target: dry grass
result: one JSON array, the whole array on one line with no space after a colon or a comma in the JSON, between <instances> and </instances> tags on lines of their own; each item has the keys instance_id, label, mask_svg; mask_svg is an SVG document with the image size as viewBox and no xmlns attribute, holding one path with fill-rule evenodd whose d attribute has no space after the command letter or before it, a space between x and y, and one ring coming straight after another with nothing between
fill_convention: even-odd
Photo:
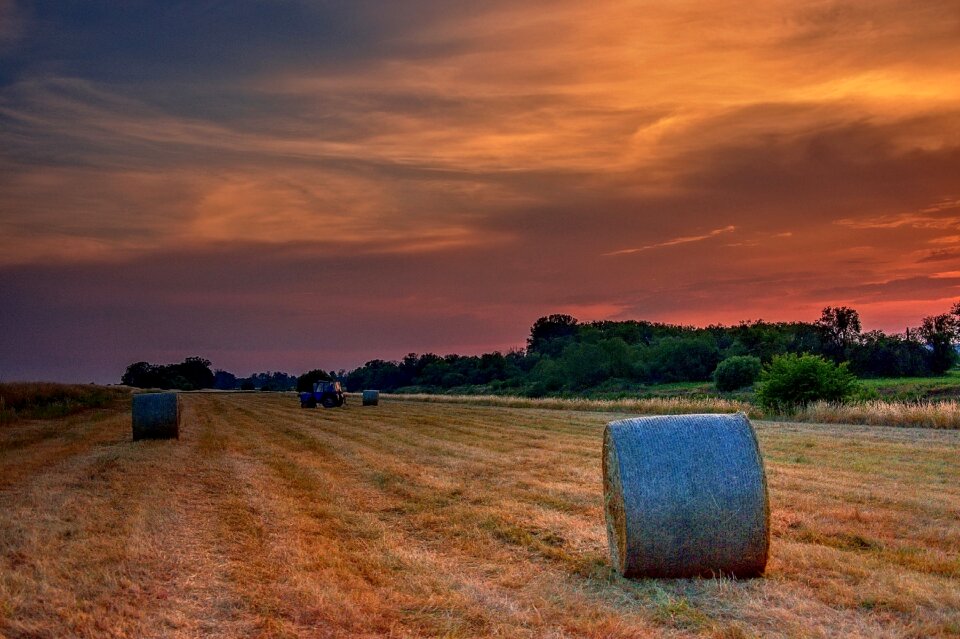
<instances>
[{"instance_id":1,"label":"dry grass","mask_svg":"<svg viewBox=\"0 0 960 639\"><path fill-rule=\"evenodd\" d=\"M0 636L9 637L805 637L960 637L960 431L758 423L770 481L774 534L767 578L758 580L625 581L607 566L600 489L601 426L619 414L400 401L382 396L380 407L303 411L290 395L210 394L186 395L181 440L130 442L130 412L92 412L54 420L15 423L0 432Z\"/></svg>"},{"instance_id":2,"label":"dry grass","mask_svg":"<svg viewBox=\"0 0 960 639\"><path fill-rule=\"evenodd\" d=\"M878 400L845 404L817 402L790 414L767 415L759 408L748 402L714 397L665 397L611 400L550 398L530 398L488 395L457 395L395 394L389 396L392 400L496 406L511 408L538 408L542 409L610 412L617 411L648 415L666 414L721 413L744 412L752 418L816 423L845 424L950 429L960 429L960 402L955 400L910 402Z\"/></svg>"},{"instance_id":3,"label":"dry grass","mask_svg":"<svg viewBox=\"0 0 960 639\"><path fill-rule=\"evenodd\" d=\"M877 400L853 404L833 404L822 402L813 403L798 412L792 418L802 421L825 423L839 423L947 429L960 429L960 403L954 400L927 402L894 402Z\"/></svg>"},{"instance_id":4,"label":"dry grass","mask_svg":"<svg viewBox=\"0 0 960 639\"><path fill-rule=\"evenodd\" d=\"M0 384L0 425L12 422L22 418L31 419L61 417L88 409L108 407L129 396L129 391L125 388L111 388L97 385L63 384L47 382L15 382Z\"/></svg>"},{"instance_id":5,"label":"dry grass","mask_svg":"<svg viewBox=\"0 0 960 639\"><path fill-rule=\"evenodd\" d=\"M581 398L529 398L512 396L482 395L391 394L390 400L483 405L511 408L533 408L559 410L614 412L625 412L654 415L704 413L729 413L744 412L754 418L762 415L759 409L747 402L714 397L662 397L606 400Z\"/></svg>"}]
</instances>

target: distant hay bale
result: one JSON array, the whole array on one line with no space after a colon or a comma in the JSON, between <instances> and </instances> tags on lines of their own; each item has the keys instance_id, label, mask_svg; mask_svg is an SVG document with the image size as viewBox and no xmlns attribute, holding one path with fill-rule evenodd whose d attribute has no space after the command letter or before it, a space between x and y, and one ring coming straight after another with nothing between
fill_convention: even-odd
<instances>
[{"instance_id":1,"label":"distant hay bale","mask_svg":"<svg viewBox=\"0 0 960 639\"><path fill-rule=\"evenodd\" d=\"M744 414L703 414L643 417L610 422L605 429L603 447L603 473L605 510L612 565L625 577L676 578L719 575L746 577L761 576L766 566L769 544L769 503L763 463L753 428Z\"/></svg>"},{"instance_id":2,"label":"distant hay bale","mask_svg":"<svg viewBox=\"0 0 960 639\"><path fill-rule=\"evenodd\" d=\"M362 393L362 406L374 406L378 405L379 399L379 390L364 390Z\"/></svg>"},{"instance_id":3,"label":"distant hay bale","mask_svg":"<svg viewBox=\"0 0 960 639\"><path fill-rule=\"evenodd\" d=\"M134 395L132 406L132 418L133 440L179 438L180 410L179 394L171 393L146 393Z\"/></svg>"}]
</instances>

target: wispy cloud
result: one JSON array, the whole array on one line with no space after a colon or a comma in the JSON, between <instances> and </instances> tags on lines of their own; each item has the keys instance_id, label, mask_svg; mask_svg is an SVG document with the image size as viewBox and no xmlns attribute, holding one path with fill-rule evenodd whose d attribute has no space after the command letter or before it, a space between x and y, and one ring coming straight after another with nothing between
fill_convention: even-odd
<instances>
[{"instance_id":1,"label":"wispy cloud","mask_svg":"<svg viewBox=\"0 0 960 639\"><path fill-rule=\"evenodd\" d=\"M856 229L894 229L904 227L909 227L921 229L942 229L960 228L960 221L954 212L960 208L960 199L943 199L928 206L923 207L917 211L890 215L856 218L845 218L836 220L835 224Z\"/></svg>"},{"instance_id":2,"label":"wispy cloud","mask_svg":"<svg viewBox=\"0 0 960 639\"><path fill-rule=\"evenodd\" d=\"M602 254L604 256L613 256L631 254L653 249L673 246L706 240L719 235L732 232L737 228L732 225L716 229L702 235L688 236L683 236L657 243L634 248L623 249Z\"/></svg>"}]
</instances>

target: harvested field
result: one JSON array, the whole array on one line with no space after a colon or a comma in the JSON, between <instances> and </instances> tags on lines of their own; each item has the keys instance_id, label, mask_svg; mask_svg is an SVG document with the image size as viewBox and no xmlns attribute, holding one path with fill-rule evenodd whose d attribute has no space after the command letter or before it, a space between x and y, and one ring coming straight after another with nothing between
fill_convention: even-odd
<instances>
[{"instance_id":1,"label":"harvested field","mask_svg":"<svg viewBox=\"0 0 960 639\"><path fill-rule=\"evenodd\" d=\"M960 637L960 431L755 422L767 464L773 533L767 578L756 580L623 580L608 566L601 497L600 455L603 424L626 414L401 401L382 396L380 409L302 410L291 394L185 394L180 440L130 442L130 412L107 408L50 420L22 420L0 428L0 637L475 637Z\"/></svg>"}]
</instances>

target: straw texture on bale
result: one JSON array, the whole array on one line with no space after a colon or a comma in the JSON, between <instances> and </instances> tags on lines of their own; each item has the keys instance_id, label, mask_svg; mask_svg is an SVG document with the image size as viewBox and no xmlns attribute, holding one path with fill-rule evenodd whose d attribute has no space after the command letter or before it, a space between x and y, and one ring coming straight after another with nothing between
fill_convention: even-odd
<instances>
[{"instance_id":1,"label":"straw texture on bale","mask_svg":"<svg viewBox=\"0 0 960 639\"><path fill-rule=\"evenodd\" d=\"M612 565L625 577L679 578L701 576L757 577L764 572L769 548L769 503L763 463L753 428L745 415L700 414L634 418L611 422L606 426L603 444L603 473L605 512Z\"/></svg>"},{"instance_id":2,"label":"straw texture on bale","mask_svg":"<svg viewBox=\"0 0 960 639\"><path fill-rule=\"evenodd\" d=\"M180 412L180 402L178 393L147 393L134 395L132 402L132 420L133 440L179 438Z\"/></svg>"},{"instance_id":3,"label":"straw texture on bale","mask_svg":"<svg viewBox=\"0 0 960 639\"><path fill-rule=\"evenodd\" d=\"M374 406L378 405L379 399L379 390L364 390L362 393L362 406Z\"/></svg>"}]
</instances>

